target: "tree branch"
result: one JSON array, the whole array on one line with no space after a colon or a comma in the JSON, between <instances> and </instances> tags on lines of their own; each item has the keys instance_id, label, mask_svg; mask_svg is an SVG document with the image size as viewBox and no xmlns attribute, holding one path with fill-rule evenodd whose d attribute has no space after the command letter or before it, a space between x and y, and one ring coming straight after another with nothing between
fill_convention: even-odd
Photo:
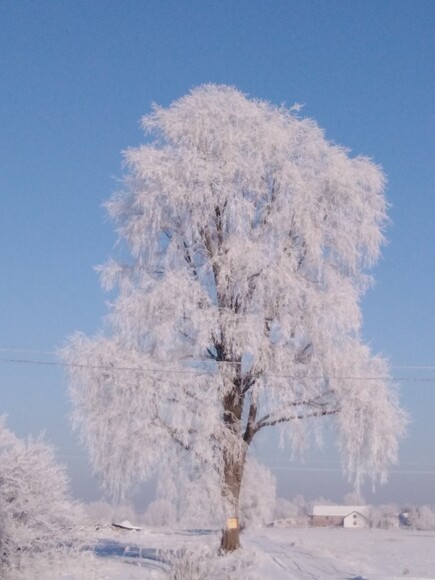
<instances>
[{"instance_id":1,"label":"tree branch","mask_svg":"<svg viewBox=\"0 0 435 580\"><path fill-rule=\"evenodd\" d=\"M279 417L272 419L270 414L265 416L256 423L252 429L252 433L251 440L258 431L263 428L273 426L281 423L290 422L294 420L307 419L307 418L318 417L337 414L340 410L337 408L329 410L315 411L310 413L294 415L283 415Z\"/></svg>"},{"instance_id":2,"label":"tree branch","mask_svg":"<svg viewBox=\"0 0 435 580\"><path fill-rule=\"evenodd\" d=\"M168 425L159 417L155 416L153 420L158 423L161 427L167 431L173 441L177 443L184 450L188 452L192 453L196 456L198 460L204 462L208 464L218 473L220 473L216 465L207 458L198 453L192 446L185 443L181 440L176 431ZM188 432L194 432L193 430Z\"/></svg>"},{"instance_id":3,"label":"tree branch","mask_svg":"<svg viewBox=\"0 0 435 580\"><path fill-rule=\"evenodd\" d=\"M251 398L249 410L247 423L245 431L243 435L243 439L248 446L250 444L255 433L255 424L257 412L257 406L251 393Z\"/></svg>"},{"instance_id":4,"label":"tree branch","mask_svg":"<svg viewBox=\"0 0 435 580\"><path fill-rule=\"evenodd\" d=\"M196 280L197 278L198 280L198 274L195 263L194 262L190 252L189 247L186 242L187 241L183 241L184 250L184 256L186 261L191 268L193 274Z\"/></svg>"}]
</instances>

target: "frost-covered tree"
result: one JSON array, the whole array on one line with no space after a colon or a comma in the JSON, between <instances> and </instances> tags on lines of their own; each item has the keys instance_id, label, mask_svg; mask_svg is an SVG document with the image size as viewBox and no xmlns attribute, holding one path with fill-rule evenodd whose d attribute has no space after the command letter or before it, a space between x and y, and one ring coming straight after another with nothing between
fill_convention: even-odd
<instances>
[{"instance_id":1,"label":"frost-covered tree","mask_svg":"<svg viewBox=\"0 0 435 580\"><path fill-rule=\"evenodd\" d=\"M143 518L146 525L154 527L162 527L176 524L177 520L177 512L176 507L173 503L166 499L157 499L149 504Z\"/></svg>"},{"instance_id":2,"label":"frost-covered tree","mask_svg":"<svg viewBox=\"0 0 435 580\"><path fill-rule=\"evenodd\" d=\"M362 506L366 505L366 502L359 491L353 491L344 495L343 500L343 505L350 506Z\"/></svg>"},{"instance_id":3,"label":"frost-covered tree","mask_svg":"<svg viewBox=\"0 0 435 580\"><path fill-rule=\"evenodd\" d=\"M435 530L435 510L434 506L425 505L421 506L413 506L409 511L409 516L408 520L411 527L418 530Z\"/></svg>"},{"instance_id":4,"label":"frost-covered tree","mask_svg":"<svg viewBox=\"0 0 435 580\"><path fill-rule=\"evenodd\" d=\"M309 512L309 508L307 507L307 503L302 495L296 495L291 501L283 498L277 498L275 505L274 514L274 519L280 519L293 518L299 516L305 516Z\"/></svg>"},{"instance_id":5,"label":"frost-covered tree","mask_svg":"<svg viewBox=\"0 0 435 580\"><path fill-rule=\"evenodd\" d=\"M106 526L110 525L113 521L113 517L115 512L114 508L108 503L101 500L90 502L84 505L84 509L87 517L89 521L92 525L98 526Z\"/></svg>"},{"instance_id":6,"label":"frost-covered tree","mask_svg":"<svg viewBox=\"0 0 435 580\"><path fill-rule=\"evenodd\" d=\"M371 506L369 509L369 518L370 526L378 528L387 529L398 526L399 522L399 507L395 504L385 504L387 505L375 506Z\"/></svg>"},{"instance_id":7,"label":"frost-covered tree","mask_svg":"<svg viewBox=\"0 0 435 580\"><path fill-rule=\"evenodd\" d=\"M64 354L69 364L76 423L89 447L92 463L114 494L121 494L133 481L146 479L156 470L200 469L221 490L226 517L236 517L247 450L258 433L278 425L293 448L303 446L310 429L319 437L322 422L335 418L344 469L358 486L366 476L385 480L387 466L396 460L398 440L405 425L385 360L373 355L360 338L361 316L359 301L370 280L366 270L378 259L387 214L382 170L365 157L351 157L346 150L329 142L313 120L300 118L296 111L249 99L232 87L208 85L199 87L167 108L156 107L141 123L150 137L145 145L125 151L126 174L123 191L115 194L105 207L116 224L125 261L111 260L100 269L104 288L118 288L119 295L112 304L106 332L91 339L81 334L72 338ZM228 551L239 546L238 529L224 531L221 548Z\"/></svg>"},{"instance_id":8,"label":"frost-covered tree","mask_svg":"<svg viewBox=\"0 0 435 580\"><path fill-rule=\"evenodd\" d=\"M44 566L54 559L62 557L83 546L85 540L79 527L83 524L81 510L69 499L67 478L64 469L55 462L52 449L41 441L24 441L19 439L5 427L4 419L0 418L0 577L5 578L36 577L35 569L39 566Z\"/></svg>"},{"instance_id":9,"label":"frost-covered tree","mask_svg":"<svg viewBox=\"0 0 435 580\"><path fill-rule=\"evenodd\" d=\"M246 463L241 487L240 500L240 519L241 525L247 528L252 527L263 526L268 523L272 522L276 503L276 480L270 470L261 464L254 458L248 457Z\"/></svg>"}]
</instances>

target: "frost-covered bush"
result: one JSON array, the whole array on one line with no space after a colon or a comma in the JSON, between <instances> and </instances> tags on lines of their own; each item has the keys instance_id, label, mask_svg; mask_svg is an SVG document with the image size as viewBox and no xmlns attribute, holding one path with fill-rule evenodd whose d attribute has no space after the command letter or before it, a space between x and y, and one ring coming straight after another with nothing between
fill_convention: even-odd
<instances>
[{"instance_id":1,"label":"frost-covered bush","mask_svg":"<svg viewBox=\"0 0 435 580\"><path fill-rule=\"evenodd\" d=\"M159 527L168 526L176 523L177 519L177 511L175 505L167 499L158 499L150 503L144 515L144 523L153 527Z\"/></svg>"},{"instance_id":2,"label":"frost-covered bush","mask_svg":"<svg viewBox=\"0 0 435 580\"><path fill-rule=\"evenodd\" d=\"M113 510L112 517L112 523L119 523L127 521L133 524L138 523L140 518L136 511L134 506L131 501L124 501Z\"/></svg>"},{"instance_id":3,"label":"frost-covered bush","mask_svg":"<svg viewBox=\"0 0 435 580\"><path fill-rule=\"evenodd\" d=\"M264 525L271 522L273 518L276 501L276 479L268 469L253 458L249 458L246 463L241 491L240 508L240 521L242 526L247 527L252 527Z\"/></svg>"},{"instance_id":4,"label":"frost-covered bush","mask_svg":"<svg viewBox=\"0 0 435 580\"><path fill-rule=\"evenodd\" d=\"M108 503L104 501L99 500L85 504L84 508L87 516L91 523L98 526L102 526L111 524L113 519L114 514L114 510L113 506Z\"/></svg>"},{"instance_id":5,"label":"frost-covered bush","mask_svg":"<svg viewBox=\"0 0 435 580\"><path fill-rule=\"evenodd\" d=\"M292 518L300 516L306 516L309 512L309 505L301 494L298 494L290 500L282 498L277 498L275 503L274 514L274 519L281 519Z\"/></svg>"},{"instance_id":6,"label":"frost-covered bush","mask_svg":"<svg viewBox=\"0 0 435 580\"><path fill-rule=\"evenodd\" d=\"M198 470L188 471L180 470L177 477L179 488L178 498L179 510L179 521L181 525L188 527L202 528L221 527L224 516L222 508L222 500L220 487L216 483L214 478L210 478L209 470L206 469ZM167 473L166 482L174 477Z\"/></svg>"},{"instance_id":7,"label":"frost-covered bush","mask_svg":"<svg viewBox=\"0 0 435 580\"><path fill-rule=\"evenodd\" d=\"M20 440L5 427L4 419L0 418L0 578L17 578L42 565L56 559L61 554L66 555L82 546L82 533L79 529L82 516L80 509L68 496L68 482L64 468L56 464L52 448L39 440Z\"/></svg>"},{"instance_id":8,"label":"frost-covered bush","mask_svg":"<svg viewBox=\"0 0 435 580\"><path fill-rule=\"evenodd\" d=\"M253 458L249 457L246 463L240 494L239 519L242 527L252 527L265 525L273 520L276 498L276 480L270 471ZM207 477L199 477L190 481L189 485L182 483L183 493L180 497L180 523L185 526L200 527L219 527L222 523L222 500L219 488L213 486Z\"/></svg>"},{"instance_id":9,"label":"frost-covered bush","mask_svg":"<svg viewBox=\"0 0 435 580\"><path fill-rule=\"evenodd\" d=\"M167 559L170 569L168 576L168 580L241 580L263 580L264 575L258 572L258 562L255 554L246 550L239 550L224 558L216 555L216 551L207 545L197 546L194 552L190 551L182 551L175 554L168 554Z\"/></svg>"},{"instance_id":10,"label":"frost-covered bush","mask_svg":"<svg viewBox=\"0 0 435 580\"><path fill-rule=\"evenodd\" d=\"M409 512L409 523L414 529L421 530L435 530L435 506L424 505L417 507L412 507Z\"/></svg>"},{"instance_id":11,"label":"frost-covered bush","mask_svg":"<svg viewBox=\"0 0 435 580\"><path fill-rule=\"evenodd\" d=\"M371 506L369 512L369 520L370 526L383 529L388 529L399 526L399 519L398 515L399 509L396 504L386 504L388 505L375 506Z\"/></svg>"}]
</instances>

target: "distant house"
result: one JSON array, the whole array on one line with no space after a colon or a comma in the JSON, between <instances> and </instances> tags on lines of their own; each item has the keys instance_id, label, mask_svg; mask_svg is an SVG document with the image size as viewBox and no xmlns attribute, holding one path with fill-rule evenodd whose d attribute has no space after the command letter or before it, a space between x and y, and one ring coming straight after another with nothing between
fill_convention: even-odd
<instances>
[{"instance_id":1,"label":"distant house","mask_svg":"<svg viewBox=\"0 0 435 580\"><path fill-rule=\"evenodd\" d=\"M310 522L312 526L319 527L332 526L350 528L362 528L369 527L368 510L367 506L345 506L329 505L325 506L319 505L315 505L310 516Z\"/></svg>"}]
</instances>

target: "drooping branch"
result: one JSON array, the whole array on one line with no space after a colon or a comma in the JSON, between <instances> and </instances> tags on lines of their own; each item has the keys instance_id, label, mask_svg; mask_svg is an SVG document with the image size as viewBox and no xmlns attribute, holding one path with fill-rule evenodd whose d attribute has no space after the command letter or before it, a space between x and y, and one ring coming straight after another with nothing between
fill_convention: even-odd
<instances>
[{"instance_id":1,"label":"drooping branch","mask_svg":"<svg viewBox=\"0 0 435 580\"><path fill-rule=\"evenodd\" d=\"M159 417L155 416L152 422L161 427L166 431L173 441L179 445L182 449L188 452L193 454L200 462L206 463L212 467L217 473L220 473L216 465L206 457L198 452L192 445L186 444L179 436L176 430L168 425ZM188 430L189 434L193 434L195 430Z\"/></svg>"},{"instance_id":2,"label":"drooping branch","mask_svg":"<svg viewBox=\"0 0 435 580\"><path fill-rule=\"evenodd\" d=\"M310 356L312 352L312 348L313 346L311 342L310 341L307 345L300 349L298 353L295 356L295 362L302 363L306 363Z\"/></svg>"},{"instance_id":3,"label":"drooping branch","mask_svg":"<svg viewBox=\"0 0 435 580\"><path fill-rule=\"evenodd\" d=\"M264 214L260 222L262 227L268 224L269 218L274 208L277 195L276 178L273 178L270 187L270 201L264 205ZM262 177L263 181L266 179Z\"/></svg>"},{"instance_id":4,"label":"drooping branch","mask_svg":"<svg viewBox=\"0 0 435 580\"><path fill-rule=\"evenodd\" d=\"M191 452L193 447L183 442L178 435L176 430L168 425L159 417L155 416L151 422L159 426L164 429L174 442L175 442L180 446L186 451Z\"/></svg>"},{"instance_id":5,"label":"drooping branch","mask_svg":"<svg viewBox=\"0 0 435 580\"><path fill-rule=\"evenodd\" d=\"M184 256L185 260L190 267L192 272L195 279L198 280L198 274L195 263L191 254L190 249L186 241L183 241L184 251Z\"/></svg>"},{"instance_id":6,"label":"drooping branch","mask_svg":"<svg viewBox=\"0 0 435 580\"><path fill-rule=\"evenodd\" d=\"M219 205L215 206L216 227L218 243L218 249L221 250L223 245L224 240L223 229L223 210L224 210L226 206L226 201L221 212Z\"/></svg>"}]
</instances>

